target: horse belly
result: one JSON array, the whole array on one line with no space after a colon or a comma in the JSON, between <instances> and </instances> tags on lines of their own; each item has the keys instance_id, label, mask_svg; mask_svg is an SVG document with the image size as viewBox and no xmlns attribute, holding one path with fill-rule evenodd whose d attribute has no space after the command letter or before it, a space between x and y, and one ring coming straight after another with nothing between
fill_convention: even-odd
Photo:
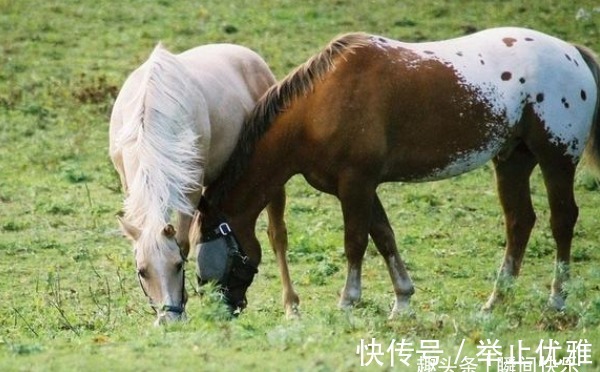
<instances>
[{"instance_id":1,"label":"horse belly","mask_svg":"<svg viewBox=\"0 0 600 372\"><path fill-rule=\"evenodd\" d=\"M391 111L387 141L389 153L386 157L388 177L401 181L423 182L450 178L473 170L483 165L499 153L510 149L518 136L520 118L524 104L516 94L499 94L497 90L463 81L457 76L455 71L442 64L432 65L427 72L427 79L432 76L432 80L412 79L410 74L404 74L407 89L402 89L395 95L402 105L389 105L394 107Z\"/></svg>"},{"instance_id":2,"label":"horse belly","mask_svg":"<svg viewBox=\"0 0 600 372\"><path fill-rule=\"evenodd\" d=\"M389 158L395 158L395 162L388 164L385 168L384 181L413 182L425 182L445 179L457 176L461 174L469 172L482 166L489 161L504 149L510 147L504 139L498 139L485 144L478 148L467 148L452 152L451 154L443 153L437 153L434 149L432 153L420 155L417 152L410 155L393 155Z\"/></svg>"},{"instance_id":3,"label":"horse belly","mask_svg":"<svg viewBox=\"0 0 600 372\"><path fill-rule=\"evenodd\" d=\"M416 182L422 182L439 180L454 177L471 171L482 166L498 153L498 147L496 147L477 150L469 150L457 153L451 163L441 167L432 169L430 173L424 175L419 178L411 181Z\"/></svg>"}]
</instances>

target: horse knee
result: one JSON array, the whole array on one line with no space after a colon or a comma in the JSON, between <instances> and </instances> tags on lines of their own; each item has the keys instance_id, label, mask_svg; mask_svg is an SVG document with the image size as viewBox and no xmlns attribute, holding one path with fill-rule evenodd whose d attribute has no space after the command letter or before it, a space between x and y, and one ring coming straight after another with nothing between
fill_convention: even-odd
<instances>
[{"instance_id":1,"label":"horse knee","mask_svg":"<svg viewBox=\"0 0 600 372\"><path fill-rule=\"evenodd\" d=\"M574 204L572 206L564 208L558 213L552 213L550 222L551 224L551 228L554 230L567 229L573 229L578 219L579 214L579 210L578 206Z\"/></svg>"},{"instance_id":2,"label":"horse knee","mask_svg":"<svg viewBox=\"0 0 600 372\"><path fill-rule=\"evenodd\" d=\"M267 233L273 249L276 251L280 248L286 248L287 244L287 228L285 224L281 224L277 225L270 223L267 229Z\"/></svg>"},{"instance_id":3,"label":"horse knee","mask_svg":"<svg viewBox=\"0 0 600 372\"><path fill-rule=\"evenodd\" d=\"M533 229L537 219L537 217L534 211L530 211L530 212L524 215L522 219L523 221L521 222L523 227L529 230Z\"/></svg>"},{"instance_id":4,"label":"horse knee","mask_svg":"<svg viewBox=\"0 0 600 372\"><path fill-rule=\"evenodd\" d=\"M569 208L564 208L559 212L555 212L551 214L550 223L554 238L558 245L559 249L566 246L570 247L571 242L575 225L577 221L579 213L577 205L573 205Z\"/></svg>"},{"instance_id":5,"label":"horse knee","mask_svg":"<svg viewBox=\"0 0 600 372\"><path fill-rule=\"evenodd\" d=\"M511 217L507 216L507 226L511 231L530 232L533 228L537 219L536 213L532 209L531 211L517 215Z\"/></svg>"}]
</instances>

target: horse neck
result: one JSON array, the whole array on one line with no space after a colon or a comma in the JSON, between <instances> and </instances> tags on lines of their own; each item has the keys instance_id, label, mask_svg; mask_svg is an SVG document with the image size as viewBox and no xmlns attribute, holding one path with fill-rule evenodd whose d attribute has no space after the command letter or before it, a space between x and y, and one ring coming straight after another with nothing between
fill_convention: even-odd
<instances>
[{"instance_id":1,"label":"horse neck","mask_svg":"<svg viewBox=\"0 0 600 372\"><path fill-rule=\"evenodd\" d=\"M241 229L253 229L259 214L266 206L275 193L282 188L289 179L298 172L295 149L298 142L298 134L291 121L286 119L288 112L275 120L271 127L257 143L248 164L242 173L241 177L227 190L222 194L216 204L233 225L238 225L234 231ZM207 190L210 199L211 189ZM217 180L215 187L219 187Z\"/></svg>"}]
</instances>

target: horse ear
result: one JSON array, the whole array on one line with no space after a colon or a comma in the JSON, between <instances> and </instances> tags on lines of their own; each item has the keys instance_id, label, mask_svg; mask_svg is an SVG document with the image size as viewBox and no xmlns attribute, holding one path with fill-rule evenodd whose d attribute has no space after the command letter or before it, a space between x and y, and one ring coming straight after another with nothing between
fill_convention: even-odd
<instances>
[{"instance_id":1,"label":"horse ear","mask_svg":"<svg viewBox=\"0 0 600 372\"><path fill-rule=\"evenodd\" d=\"M118 221L120 225L122 231L125 236L134 241L138 240L141 234L141 230L138 228L125 221L121 216L117 216Z\"/></svg>"},{"instance_id":2,"label":"horse ear","mask_svg":"<svg viewBox=\"0 0 600 372\"><path fill-rule=\"evenodd\" d=\"M173 225L169 224L168 224L164 227L163 231L163 235L168 238L172 238L176 233L176 231Z\"/></svg>"}]
</instances>

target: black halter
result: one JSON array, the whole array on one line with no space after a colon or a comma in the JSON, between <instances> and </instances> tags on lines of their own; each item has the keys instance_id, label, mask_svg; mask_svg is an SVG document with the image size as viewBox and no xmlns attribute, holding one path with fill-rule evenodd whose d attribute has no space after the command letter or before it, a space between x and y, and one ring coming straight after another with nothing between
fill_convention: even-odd
<instances>
[{"instance_id":1,"label":"black halter","mask_svg":"<svg viewBox=\"0 0 600 372\"><path fill-rule=\"evenodd\" d=\"M228 256L231 260L228 271L221 280L217 283L226 290L231 289L232 284L236 286L244 285L245 287L249 287L253 280L254 275L258 272L257 267L250 262L249 258L238 241L227 222L221 222L214 228L202 233L201 243L208 243L220 239L224 239L226 244L226 248L229 252ZM198 276L199 284L205 284L205 282Z\"/></svg>"},{"instance_id":2,"label":"black halter","mask_svg":"<svg viewBox=\"0 0 600 372\"><path fill-rule=\"evenodd\" d=\"M206 282L200 275L202 265L206 265L206 271L214 271L208 262L201 262L201 256L200 251L205 247L210 245L214 248L225 250L215 255L221 260L226 260L226 262L216 262L222 265L213 276L207 279L216 281L224 295L227 305L235 312L245 307L247 303L245 293L247 289L251 284L255 275L258 271L257 266L253 264L243 249L229 225L226 218L222 213L218 213L218 222L211 226L203 226L202 231L200 245L198 252L197 278L200 286ZM202 212L210 209L210 205L203 195L198 203L198 209ZM219 244L215 244L218 239L223 239L223 244L219 248ZM226 268L222 271L224 265Z\"/></svg>"},{"instance_id":3,"label":"black halter","mask_svg":"<svg viewBox=\"0 0 600 372\"><path fill-rule=\"evenodd\" d=\"M234 233L226 222L220 222L218 226L202 233L202 237L200 242L201 246L198 250L198 257L197 274L198 284L202 285L209 281L215 281L219 285L219 289L224 296L226 303L234 315L246 307L247 302L245 292L252 283L254 276L258 271L257 267L253 265L236 238ZM202 257L201 250L206 247L201 247L204 245L214 244L219 239L223 239L223 246L213 246L213 248L226 250L216 253L219 258L227 262L220 262L222 271L217 270L218 274L214 277L209 277L208 280L201 277L202 269L202 265L210 265L209 263L201 262ZM205 272L214 271L212 267L206 267ZM234 300L233 296L240 296Z\"/></svg>"}]
</instances>

